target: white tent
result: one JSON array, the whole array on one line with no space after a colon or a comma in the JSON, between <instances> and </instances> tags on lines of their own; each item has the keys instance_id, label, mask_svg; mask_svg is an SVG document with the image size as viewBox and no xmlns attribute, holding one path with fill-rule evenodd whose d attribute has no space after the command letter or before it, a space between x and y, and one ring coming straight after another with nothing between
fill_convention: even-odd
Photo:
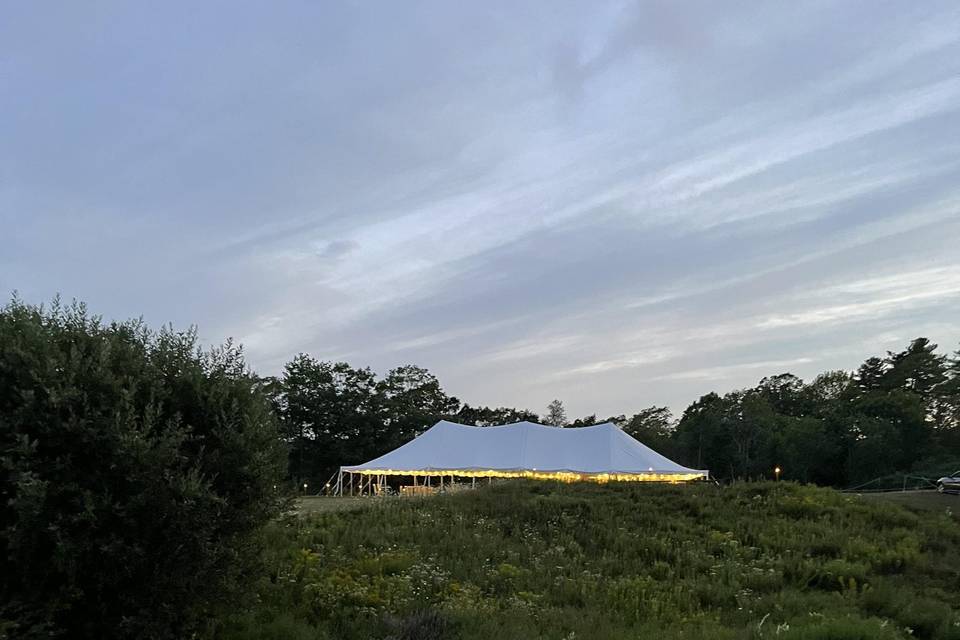
<instances>
[{"instance_id":1,"label":"white tent","mask_svg":"<svg viewBox=\"0 0 960 640\"><path fill-rule=\"evenodd\" d=\"M707 471L683 467L639 442L611 423L579 428L557 428L526 422L487 427L477 427L442 420L417 438L380 457L363 464L341 467L337 487L337 493L343 493L343 474L349 474L352 488L352 474L360 474L369 486L385 482L386 476L441 477L522 477L568 481L587 480L606 482L611 480L677 482L709 477Z\"/></svg>"}]
</instances>

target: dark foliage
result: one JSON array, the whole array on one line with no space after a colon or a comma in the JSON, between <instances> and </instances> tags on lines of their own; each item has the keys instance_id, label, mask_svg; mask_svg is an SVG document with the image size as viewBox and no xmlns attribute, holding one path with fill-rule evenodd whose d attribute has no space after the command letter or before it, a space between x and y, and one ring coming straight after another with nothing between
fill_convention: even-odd
<instances>
[{"instance_id":1,"label":"dark foliage","mask_svg":"<svg viewBox=\"0 0 960 640\"><path fill-rule=\"evenodd\" d=\"M290 464L291 480L301 491L305 483L308 494L321 491L323 484L341 464L356 464L380 455L406 442L442 418L456 414L460 404L457 399L446 394L435 377L425 369L411 365L395 368L380 380L369 368L359 369L342 362L335 363L319 361L301 353L287 364L281 377L264 382L281 422L285 438L290 445Z\"/></svg>"},{"instance_id":2,"label":"dark foliage","mask_svg":"<svg viewBox=\"0 0 960 640\"><path fill-rule=\"evenodd\" d=\"M540 417L532 411L505 407L494 408L482 406L474 407L464 403L453 417L453 420L461 424L467 424L477 426L489 426L506 424L525 421L539 422Z\"/></svg>"},{"instance_id":3,"label":"dark foliage","mask_svg":"<svg viewBox=\"0 0 960 640\"><path fill-rule=\"evenodd\" d=\"M788 373L762 379L756 387L723 395L708 394L689 406L671 435L678 459L698 468L709 468L715 476L728 479L772 477L775 466L782 469L783 477L839 487L862 482L897 472L948 473L960 466L960 356L949 358L935 353L936 345L918 337L903 352L889 352L885 358L871 357L852 375L839 371L824 373L808 384Z\"/></svg>"},{"instance_id":4,"label":"dark foliage","mask_svg":"<svg viewBox=\"0 0 960 640\"><path fill-rule=\"evenodd\" d=\"M106 325L87 314L83 306L39 308L12 301L0 313L0 637L139 638L179 638L186 637L255 568L255 537L261 525L279 512L276 484L282 472L284 455L270 407L245 368L240 351L231 345L201 353L194 332L149 331L139 322Z\"/></svg>"}]
</instances>

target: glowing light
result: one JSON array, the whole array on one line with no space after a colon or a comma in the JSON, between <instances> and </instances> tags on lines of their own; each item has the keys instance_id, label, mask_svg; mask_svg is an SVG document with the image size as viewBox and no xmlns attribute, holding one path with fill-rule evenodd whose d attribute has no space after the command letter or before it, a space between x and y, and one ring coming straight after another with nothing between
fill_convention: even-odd
<instances>
[{"instance_id":1,"label":"glowing light","mask_svg":"<svg viewBox=\"0 0 960 640\"><path fill-rule=\"evenodd\" d=\"M518 478L542 480L551 480L571 483L583 481L596 482L602 484L610 482L664 482L673 484L707 478L707 473L671 473L650 471L638 473L618 473L614 472L588 473L565 471L509 470L477 469L444 470L436 469L424 470L374 469L353 470L345 469L346 471L363 475L409 476L424 477L441 475L471 478Z\"/></svg>"}]
</instances>

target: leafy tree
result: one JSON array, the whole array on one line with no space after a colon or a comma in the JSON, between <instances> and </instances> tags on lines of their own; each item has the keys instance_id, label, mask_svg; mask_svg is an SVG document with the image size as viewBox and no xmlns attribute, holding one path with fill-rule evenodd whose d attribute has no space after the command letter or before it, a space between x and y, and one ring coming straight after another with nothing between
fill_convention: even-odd
<instances>
[{"instance_id":1,"label":"leafy tree","mask_svg":"<svg viewBox=\"0 0 960 640\"><path fill-rule=\"evenodd\" d=\"M803 416L808 412L809 406L803 393L805 386L801 378L789 373L784 373L778 375L763 378L754 390L773 410L780 414L795 416Z\"/></svg>"},{"instance_id":2,"label":"leafy tree","mask_svg":"<svg viewBox=\"0 0 960 640\"><path fill-rule=\"evenodd\" d=\"M454 415L459 407L459 401L444 392L435 376L425 369L409 365L392 370L380 381L369 368L353 368L348 363L319 361L302 353L287 364L280 379L270 386L273 402L291 448L290 468L295 486L300 487L304 484L319 491L324 483L343 464L359 463L376 457L408 441L442 418Z\"/></svg>"},{"instance_id":3,"label":"leafy tree","mask_svg":"<svg viewBox=\"0 0 960 640\"><path fill-rule=\"evenodd\" d=\"M761 477L769 474L772 467L770 461L761 458L761 452L768 447L768 441L772 438L778 427L778 414L764 396L755 389L746 392L730 394L730 408L727 417L734 446L736 451L735 476L741 478Z\"/></svg>"},{"instance_id":4,"label":"leafy tree","mask_svg":"<svg viewBox=\"0 0 960 640\"><path fill-rule=\"evenodd\" d=\"M623 431L658 452L669 457L674 455L675 444L673 438L676 425L671 412L666 406L651 406L640 411L629 418L618 422Z\"/></svg>"},{"instance_id":5,"label":"leafy tree","mask_svg":"<svg viewBox=\"0 0 960 640\"><path fill-rule=\"evenodd\" d=\"M868 480L871 474L886 475L896 471L907 471L922 455L932 435L932 427L927 421L922 399L917 395L901 389L887 392L876 391L865 394L856 400L853 407L854 413L851 428L854 434L854 442L851 454L851 480Z\"/></svg>"},{"instance_id":6,"label":"leafy tree","mask_svg":"<svg viewBox=\"0 0 960 640\"><path fill-rule=\"evenodd\" d=\"M834 403L840 402L845 398L849 397L853 383L852 375L844 371L828 371L817 376L813 382L803 387L801 392L805 397L804 403L812 408L810 412L822 415L824 407Z\"/></svg>"},{"instance_id":7,"label":"leafy tree","mask_svg":"<svg viewBox=\"0 0 960 640\"><path fill-rule=\"evenodd\" d=\"M830 450L823 447L829 440L824 421L811 417L777 416L775 428L766 440L767 447L759 475L769 476L774 468L781 468L782 477L807 482L829 483L833 478L832 469L829 463Z\"/></svg>"},{"instance_id":8,"label":"leafy tree","mask_svg":"<svg viewBox=\"0 0 960 640\"><path fill-rule=\"evenodd\" d=\"M486 407L475 407L465 404L460 407L453 419L458 423L479 426L490 426L507 424L525 421L538 422L540 416L528 410L503 407L494 408Z\"/></svg>"},{"instance_id":9,"label":"leafy tree","mask_svg":"<svg viewBox=\"0 0 960 640\"><path fill-rule=\"evenodd\" d=\"M875 357L870 357L859 368L853 378L858 389L862 392L866 392L886 388L885 383L888 370L888 364L883 358Z\"/></svg>"},{"instance_id":10,"label":"leafy tree","mask_svg":"<svg viewBox=\"0 0 960 640\"><path fill-rule=\"evenodd\" d=\"M567 426L568 422L563 404L559 399L555 399L547 406L547 413L544 417L546 424L553 426L562 427Z\"/></svg>"},{"instance_id":11,"label":"leafy tree","mask_svg":"<svg viewBox=\"0 0 960 640\"><path fill-rule=\"evenodd\" d=\"M724 476L729 469L729 477L733 477L733 455L731 442L725 421L728 405L727 400L714 393L709 393L696 401L685 410L674 433L681 461L694 468L701 469L710 469L714 476Z\"/></svg>"},{"instance_id":12,"label":"leafy tree","mask_svg":"<svg viewBox=\"0 0 960 640\"><path fill-rule=\"evenodd\" d=\"M850 439L849 478L855 482L899 471L908 471L922 459L930 455L938 439L935 427L949 401L943 390L949 379L948 359L935 353L936 345L925 338L916 338L902 352L888 352L886 359L870 358L860 368L855 376L856 386L849 399L848 424Z\"/></svg>"},{"instance_id":13,"label":"leafy tree","mask_svg":"<svg viewBox=\"0 0 960 640\"><path fill-rule=\"evenodd\" d=\"M356 369L345 363L320 362L305 354L300 354L286 365L282 377L271 387L272 399L281 423L285 437L290 444L290 468L294 485L300 488L304 483L319 490L321 485L342 463L362 461L379 449L377 442L383 435L385 430L380 414L382 406L374 373L368 369Z\"/></svg>"},{"instance_id":14,"label":"leafy tree","mask_svg":"<svg viewBox=\"0 0 960 640\"><path fill-rule=\"evenodd\" d=\"M937 442L946 450L955 452L960 456L960 350L945 361L945 379L934 387L935 400L931 411Z\"/></svg>"},{"instance_id":15,"label":"leafy tree","mask_svg":"<svg viewBox=\"0 0 960 640\"><path fill-rule=\"evenodd\" d=\"M947 380L947 371L946 357L935 353L937 345L932 343L926 338L921 337L912 341L906 350L897 353L889 352L887 361L889 367L884 379L884 387L888 389L901 389L913 392L925 398L931 396L935 387Z\"/></svg>"},{"instance_id":16,"label":"leafy tree","mask_svg":"<svg viewBox=\"0 0 960 640\"><path fill-rule=\"evenodd\" d=\"M843 486L847 484L847 464L854 437L851 431L854 409L852 404L856 389L851 374L843 371L830 371L819 375L803 389L812 416L823 425L818 439L811 444L818 449L815 461L806 469L806 477L796 476L820 484L836 486ZM791 470L796 466L789 457L784 459ZM792 470L786 476L792 478Z\"/></svg>"},{"instance_id":17,"label":"leafy tree","mask_svg":"<svg viewBox=\"0 0 960 640\"><path fill-rule=\"evenodd\" d=\"M56 301L49 310L13 301L0 311L0 627L18 638L187 638L212 609L235 599L255 566L255 537L260 525L277 515L280 507L276 486L285 458L274 418L258 382L247 371L239 349L230 344L208 351L199 350L195 332L149 331L140 321L105 325L79 304L64 309Z\"/></svg>"},{"instance_id":18,"label":"leafy tree","mask_svg":"<svg viewBox=\"0 0 960 640\"><path fill-rule=\"evenodd\" d=\"M426 369L412 365L407 365L391 370L377 386L384 411L384 422L387 427L383 444L387 451L412 439L444 417L454 415L460 407L459 400L446 394L435 376Z\"/></svg>"}]
</instances>

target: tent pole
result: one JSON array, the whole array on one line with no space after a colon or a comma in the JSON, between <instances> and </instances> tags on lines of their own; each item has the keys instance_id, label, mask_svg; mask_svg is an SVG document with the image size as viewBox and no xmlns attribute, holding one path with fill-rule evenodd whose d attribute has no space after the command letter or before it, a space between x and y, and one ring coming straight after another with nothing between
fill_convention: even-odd
<instances>
[{"instance_id":1,"label":"tent pole","mask_svg":"<svg viewBox=\"0 0 960 640\"><path fill-rule=\"evenodd\" d=\"M476 485L476 476L472 476L471 479L471 488L474 489L475 489Z\"/></svg>"},{"instance_id":2,"label":"tent pole","mask_svg":"<svg viewBox=\"0 0 960 640\"><path fill-rule=\"evenodd\" d=\"M343 472L342 467L338 473L337 487L336 491L336 495L342 497L342 488Z\"/></svg>"}]
</instances>

